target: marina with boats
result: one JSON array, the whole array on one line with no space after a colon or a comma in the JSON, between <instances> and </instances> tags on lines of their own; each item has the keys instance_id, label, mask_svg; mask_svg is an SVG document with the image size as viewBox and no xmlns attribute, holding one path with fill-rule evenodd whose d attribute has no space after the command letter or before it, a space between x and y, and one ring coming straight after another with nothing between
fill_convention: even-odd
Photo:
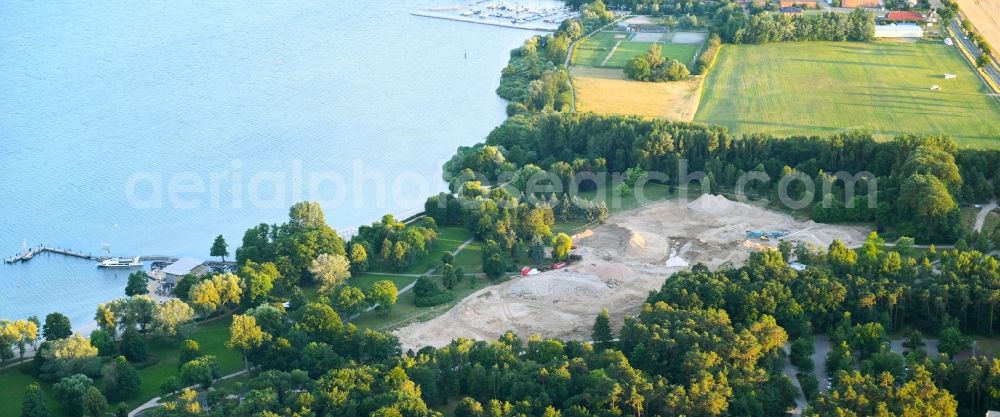
<instances>
[{"instance_id":1,"label":"marina with boats","mask_svg":"<svg viewBox=\"0 0 1000 417\"><path fill-rule=\"evenodd\" d=\"M579 13L557 2L542 4L536 1L528 4L487 1L463 6L430 9L411 13L413 15L505 27L541 31L555 31L564 20L577 17Z\"/></svg>"}]
</instances>

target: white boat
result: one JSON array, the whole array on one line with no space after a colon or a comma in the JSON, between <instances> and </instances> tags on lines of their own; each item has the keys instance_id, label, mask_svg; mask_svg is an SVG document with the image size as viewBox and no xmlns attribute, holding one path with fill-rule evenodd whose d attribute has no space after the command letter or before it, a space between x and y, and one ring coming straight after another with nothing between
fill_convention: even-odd
<instances>
[{"instance_id":1,"label":"white boat","mask_svg":"<svg viewBox=\"0 0 1000 417\"><path fill-rule=\"evenodd\" d=\"M144 264L141 262L139 257L128 258L126 257L116 257L103 260L97 264L98 267L115 268L121 268L140 267Z\"/></svg>"}]
</instances>

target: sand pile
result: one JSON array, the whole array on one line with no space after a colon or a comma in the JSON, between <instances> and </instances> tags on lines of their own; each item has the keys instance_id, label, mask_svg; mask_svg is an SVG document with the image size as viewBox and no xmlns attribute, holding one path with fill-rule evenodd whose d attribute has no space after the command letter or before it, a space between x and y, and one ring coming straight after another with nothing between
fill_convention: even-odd
<instances>
[{"instance_id":1,"label":"sand pile","mask_svg":"<svg viewBox=\"0 0 1000 417\"><path fill-rule=\"evenodd\" d=\"M737 206L737 204L720 195L705 194L692 202L688 203L687 208L696 212L708 214L721 214L729 211Z\"/></svg>"},{"instance_id":2,"label":"sand pile","mask_svg":"<svg viewBox=\"0 0 1000 417\"><path fill-rule=\"evenodd\" d=\"M631 278L635 275L635 271L622 263L615 262L597 266L586 268L586 272L592 273L601 279L610 286L614 286L623 282Z\"/></svg>"},{"instance_id":3,"label":"sand pile","mask_svg":"<svg viewBox=\"0 0 1000 417\"><path fill-rule=\"evenodd\" d=\"M571 236L572 240L575 242L581 241L593 236L594 232L590 229L587 229L583 231L575 234Z\"/></svg>"},{"instance_id":4,"label":"sand pile","mask_svg":"<svg viewBox=\"0 0 1000 417\"><path fill-rule=\"evenodd\" d=\"M626 255L638 255L645 249L647 244L645 238L640 234L634 231L629 231L628 235L629 239L626 245L625 252Z\"/></svg>"},{"instance_id":5,"label":"sand pile","mask_svg":"<svg viewBox=\"0 0 1000 417\"><path fill-rule=\"evenodd\" d=\"M536 300L552 298L556 301L564 299L566 294L571 294L575 296L594 297L609 290L608 286L604 281L593 275L568 272L556 273L534 276L516 280L508 289L507 294L520 298L530 300Z\"/></svg>"},{"instance_id":6,"label":"sand pile","mask_svg":"<svg viewBox=\"0 0 1000 417\"><path fill-rule=\"evenodd\" d=\"M749 240L744 240L739 246L741 249L749 251L758 252L766 250L773 249L771 246L762 243L756 242Z\"/></svg>"}]
</instances>

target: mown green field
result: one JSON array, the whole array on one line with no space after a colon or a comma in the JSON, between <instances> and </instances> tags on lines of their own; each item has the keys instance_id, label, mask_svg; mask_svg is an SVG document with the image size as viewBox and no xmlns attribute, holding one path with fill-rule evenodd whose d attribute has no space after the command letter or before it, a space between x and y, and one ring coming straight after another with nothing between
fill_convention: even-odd
<instances>
[{"instance_id":1,"label":"mown green field","mask_svg":"<svg viewBox=\"0 0 1000 417\"><path fill-rule=\"evenodd\" d=\"M962 146L981 147L1000 147L1000 104L954 48L937 42L885 42L863 43L841 42L814 42L724 46L715 65L707 76L700 106L694 121L725 125L741 133L762 132L781 136L803 134L825 135L850 130L866 130L885 138L906 133L952 135ZM955 79L944 79L944 73L957 74ZM940 85L940 91L931 91L932 85Z\"/></svg>"},{"instance_id":2,"label":"mown green field","mask_svg":"<svg viewBox=\"0 0 1000 417\"><path fill-rule=\"evenodd\" d=\"M649 50L651 43L626 41L620 44L612 56L604 66L624 68L628 61L638 55L646 54ZM701 44L687 44L659 43L661 50L661 54L664 58L675 59L686 65L690 65L694 60L694 56Z\"/></svg>"},{"instance_id":3,"label":"mown green field","mask_svg":"<svg viewBox=\"0 0 1000 417\"><path fill-rule=\"evenodd\" d=\"M595 67L600 65L619 39L615 36L620 36L624 37L628 35L621 32L604 31L595 34L586 40L577 44L574 51L574 55L571 63L572 65L591 66Z\"/></svg>"}]
</instances>

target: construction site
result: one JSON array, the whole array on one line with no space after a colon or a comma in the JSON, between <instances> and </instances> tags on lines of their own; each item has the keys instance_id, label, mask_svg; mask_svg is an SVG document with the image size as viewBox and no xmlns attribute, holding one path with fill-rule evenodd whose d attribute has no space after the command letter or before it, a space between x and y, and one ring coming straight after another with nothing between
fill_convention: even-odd
<instances>
[{"instance_id":1,"label":"construction site","mask_svg":"<svg viewBox=\"0 0 1000 417\"><path fill-rule=\"evenodd\" d=\"M459 337L494 340L509 330L523 338L533 334L570 340L589 340L594 318L603 307L609 310L614 328L620 327L625 317L637 314L650 291L659 288L670 275L700 263L714 270L726 266L739 266L749 258L752 252L775 248L783 240L825 247L837 239L850 246L861 244L871 230L855 226L829 225L797 220L789 215L729 200L721 196L705 194L693 201L670 200L615 214L603 224L580 232L572 237L576 246L572 253L582 256L582 260L564 268L525 277L518 277L473 293L446 313L426 322L412 324L396 330L404 349L416 350L426 345L442 346Z\"/></svg>"}]
</instances>

